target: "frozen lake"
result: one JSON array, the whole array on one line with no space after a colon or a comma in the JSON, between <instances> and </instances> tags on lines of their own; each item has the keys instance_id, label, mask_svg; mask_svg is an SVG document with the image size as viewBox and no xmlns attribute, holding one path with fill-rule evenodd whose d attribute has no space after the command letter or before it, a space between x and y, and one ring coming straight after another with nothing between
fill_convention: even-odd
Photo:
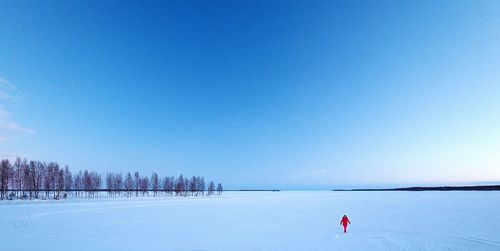
<instances>
[{"instance_id":1,"label":"frozen lake","mask_svg":"<svg viewBox=\"0 0 500 251\"><path fill-rule=\"evenodd\" d=\"M0 201L0 239L2 250L45 250L49 251L112 250L174 250L273 250L437 250L500 250L500 192L226 192L222 196L177 198L173 197L126 198L73 199L62 201ZM345 212L352 222L347 234L343 233L339 222Z\"/></svg>"}]
</instances>

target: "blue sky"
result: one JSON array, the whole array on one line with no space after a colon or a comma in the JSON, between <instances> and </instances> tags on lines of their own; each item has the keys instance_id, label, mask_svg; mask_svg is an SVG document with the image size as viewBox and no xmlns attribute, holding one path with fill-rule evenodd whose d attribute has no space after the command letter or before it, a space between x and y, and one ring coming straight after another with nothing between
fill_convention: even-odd
<instances>
[{"instance_id":1,"label":"blue sky","mask_svg":"<svg viewBox=\"0 0 500 251\"><path fill-rule=\"evenodd\" d=\"M87 168L99 171L158 171L161 175L196 174L221 181L229 188L259 188L312 189L491 182L500 180L500 13L499 1L134 1L1 1L0 7L0 154L4 157L19 156L67 164L74 170Z\"/></svg>"}]
</instances>

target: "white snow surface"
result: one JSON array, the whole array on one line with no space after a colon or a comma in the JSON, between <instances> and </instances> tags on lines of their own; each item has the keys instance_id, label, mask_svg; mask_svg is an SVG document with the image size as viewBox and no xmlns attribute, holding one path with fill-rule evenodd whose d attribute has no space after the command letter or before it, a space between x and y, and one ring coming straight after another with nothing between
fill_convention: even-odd
<instances>
[{"instance_id":1,"label":"white snow surface","mask_svg":"<svg viewBox=\"0 0 500 251\"><path fill-rule=\"evenodd\" d=\"M60 201L0 201L0 250L46 250L55 251L106 250L185 251L218 250L222 251L251 250L289 251L300 250L500 250L500 192L307 192L225 192L222 196L202 197L166 197L75 199ZM348 215L352 223L345 235L339 223L344 212Z\"/></svg>"}]
</instances>

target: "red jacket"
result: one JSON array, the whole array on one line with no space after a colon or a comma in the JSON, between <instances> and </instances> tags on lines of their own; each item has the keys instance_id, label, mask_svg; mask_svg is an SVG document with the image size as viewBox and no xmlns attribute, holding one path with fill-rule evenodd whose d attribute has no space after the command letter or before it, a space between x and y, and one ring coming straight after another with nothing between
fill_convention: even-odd
<instances>
[{"instance_id":1,"label":"red jacket","mask_svg":"<svg viewBox=\"0 0 500 251\"><path fill-rule=\"evenodd\" d=\"M349 224L351 224L347 216L344 216L341 221L340 224L346 226Z\"/></svg>"}]
</instances>

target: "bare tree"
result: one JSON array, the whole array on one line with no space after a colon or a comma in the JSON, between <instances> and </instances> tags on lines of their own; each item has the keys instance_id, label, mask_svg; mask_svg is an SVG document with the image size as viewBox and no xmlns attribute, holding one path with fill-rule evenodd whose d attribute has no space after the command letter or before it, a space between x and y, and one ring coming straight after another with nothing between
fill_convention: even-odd
<instances>
[{"instance_id":1,"label":"bare tree","mask_svg":"<svg viewBox=\"0 0 500 251\"><path fill-rule=\"evenodd\" d=\"M66 164L64 171L64 183L65 197L67 197L71 190L73 183L72 185L73 180L72 175L67 165Z\"/></svg>"},{"instance_id":2,"label":"bare tree","mask_svg":"<svg viewBox=\"0 0 500 251\"><path fill-rule=\"evenodd\" d=\"M158 192L159 188L159 181L158 174L155 172L154 171L151 177L151 185L153 192L154 196L156 196Z\"/></svg>"},{"instance_id":3,"label":"bare tree","mask_svg":"<svg viewBox=\"0 0 500 251\"><path fill-rule=\"evenodd\" d=\"M128 198L131 194L133 186L133 180L132 176L130 172L128 172L125 179L125 189L127 192L127 196Z\"/></svg>"},{"instance_id":4,"label":"bare tree","mask_svg":"<svg viewBox=\"0 0 500 251\"><path fill-rule=\"evenodd\" d=\"M185 190L185 183L183 175L181 174L176 181L175 188L175 192L177 196L182 195Z\"/></svg>"},{"instance_id":5,"label":"bare tree","mask_svg":"<svg viewBox=\"0 0 500 251\"><path fill-rule=\"evenodd\" d=\"M114 190L117 191L118 195L121 196L121 191L123 188L123 177L121 172L120 174L116 174L115 177Z\"/></svg>"},{"instance_id":6,"label":"bare tree","mask_svg":"<svg viewBox=\"0 0 500 251\"><path fill-rule=\"evenodd\" d=\"M95 196L99 197L99 195L98 190L102 188L102 182L101 175L95 172L92 172L93 181L93 185L92 187L94 195Z\"/></svg>"},{"instance_id":7,"label":"bare tree","mask_svg":"<svg viewBox=\"0 0 500 251\"><path fill-rule=\"evenodd\" d=\"M140 173L136 171L134 174L134 186L136 193L136 197L138 196L139 190L141 186L141 178L139 174Z\"/></svg>"},{"instance_id":8,"label":"bare tree","mask_svg":"<svg viewBox=\"0 0 500 251\"><path fill-rule=\"evenodd\" d=\"M168 176L163 179L163 190L165 191L166 195L172 195L172 194L174 190L174 177L168 177Z\"/></svg>"},{"instance_id":9,"label":"bare tree","mask_svg":"<svg viewBox=\"0 0 500 251\"><path fill-rule=\"evenodd\" d=\"M223 188L221 183L218 183L217 187L217 191L219 195L221 195L223 191Z\"/></svg>"},{"instance_id":10,"label":"bare tree","mask_svg":"<svg viewBox=\"0 0 500 251\"><path fill-rule=\"evenodd\" d=\"M195 195L194 194L197 190L197 177L193 176L189 182L189 190L191 193L191 195Z\"/></svg>"},{"instance_id":11,"label":"bare tree","mask_svg":"<svg viewBox=\"0 0 500 251\"><path fill-rule=\"evenodd\" d=\"M206 187L205 181L203 177L199 177L198 184L198 188L196 189L200 192L201 192L202 195L204 195Z\"/></svg>"},{"instance_id":12,"label":"bare tree","mask_svg":"<svg viewBox=\"0 0 500 251\"><path fill-rule=\"evenodd\" d=\"M213 195L215 190L215 185L213 181L210 181L208 188L208 193L206 194L210 195Z\"/></svg>"},{"instance_id":13,"label":"bare tree","mask_svg":"<svg viewBox=\"0 0 500 251\"><path fill-rule=\"evenodd\" d=\"M15 186L12 187L14 187L16 191L16 195L18 198L21 197L20 194L23 184L23 165L22 161L20 157L17 157L15 162L14 165L14 174Z\"/></svg>"},{"instance_id":14,"label":"bare tree","mask_svg":"<svg viewBox=\"0 0 500 251\"><path fill-rule=\"evenodd\" d=\"M83 175L81 169L78 174L75 176L73 184L74 189L77 197L82 195L83 185Z\"/></svg>"},{"instance_id":15,"label":"bare tree","mask_svg":"<svg viewBox=\"0 0 500 251\"><path fill-rule=\"evenodd\" d=\"M183 195L186 197L188 195L189 189L189 179L186 177L184 180L184 191Z\"/></svg>"},{"instance_id":16,"label":"bare tree","mask_svg":"<svg viewBox=\"0 0 500 251\"><path fill-rule=\"evenodd\" d=\"M0 199L4 199L6 196L8 190L8 186L9 178L11 170L11 165L8 159L3 159L0 163Z\"/></svg>"},{"instance_id":17,"label":"bare tree","mask_svg":"<svg viewBox=\"0 0 500 251\"><path fill-rule=\"evenodd\" d=\"M149 188L149 181L148 177L142 177L144 178L140 179L141 180L140 184L140 188L142 192L142 194L143 196L147 194L149 197L149 192L148 194Z\"/></svg>"},{"instance_id":18,"label":"bare tree","mask_svg":"<svg viewBox=\"0 0 500 251\"><path fill-rule=\"evenodd\" d=\"M64 181L65 183L64 174L64 169L59 169L58 173L57 174L57 198L61 199L61 192L64 190L65 186Z\"/></svg>"},{"instance_id":19,"label":"bare tree","mask_svg":"<svg viewBox=\"0 0 500 251\"><path fill-rule=\"evenodd\" d=\"M114 174L112 173L106 173L106 187L108 195L109 196L113 196L114 184Z\"/></svg>"},{"instance_id":20,"label":"bare tree","mask_svg":"<svg viewBox=\"0 0 500 251\"><path fill-rule=\"evenodd\" d=\"M27 197L26 193L27 189L26 182L28 182L29 169L29 165L27 160L25 159L23 159L21 164L21 168L20 172L21 172L19 179L20 181L18 185L19 185L19 189L23 190L22 191L21 198L25 199Z\"/></svg>"},{"instance_id":21,"label":"bare tree","mask_svg":"<svg viewBox=\"0 0 500 251\"><path fill-rule=\"evenodd\" d=\"M24 170L24 178L23 176L24 184L24 190L27 191L28 191L30 200L33 196L34 178L33 174L35 170L35 163L34 161L30 161L29 164L25 163L23 163L23 165L26 164Z\"/></svg>"}]
</instances>

